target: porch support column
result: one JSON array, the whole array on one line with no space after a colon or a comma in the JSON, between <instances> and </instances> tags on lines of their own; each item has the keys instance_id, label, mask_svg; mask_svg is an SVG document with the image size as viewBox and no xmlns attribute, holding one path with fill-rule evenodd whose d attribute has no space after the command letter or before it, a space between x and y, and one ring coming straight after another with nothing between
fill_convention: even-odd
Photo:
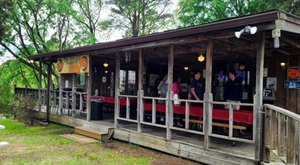
<instances>
[{"instance_id":1,"label":"porch support column","mask_svg":"<svg viewBox=\"0 0 300 165\"><path fill-rule=\"evenodd\" d=\"M142 90L143 92L143 61L144 63L143 54L143 50L141 49L139 49L139 58L138 75L138 98L137 102L138 100L137 109L137 118L138 126L137 124L138 128L137 129L140 134L142 132L141 123L140 124L142 117L141 119L141 115L143 115L143 100L142 98L143 94Z\"/></svg>"},{"instance_id":2,"label":"porch support column","mask_svg":"<svg viewBox=\"0 0 300 165\"><path fill-rule=\"evenodd\" d=\"M212 108L212 104L211 102L213 101L212 96L211 90L212 78L212 65L213 47L213 40L209 38L208 42L206 54L206 75L205 79L206 81L205 85L204 104L204 108L205 112L204 117L204 148L207 149L209 148L210 144L210 139L209 135L211 132L211 120Z\"/></svg>"},{"instance_id":3,"label":"porch support column","mask_svg":"<svg viewBox=\"0 0 300 165\"><path fill-rule=\"evenodd\" d=\"M40 58L39 63L39 78L38 89L39 87L38 94L38 110L41 111L42 101L42 96L41 92L42 86L42 62Z\"/></svg>"},{"instance_id":4,"label":"porch support column","mask_svg":"<svg viewBox=\"0 0 300 165\"><path fill-rule=\"evenodd\" d=\"M72 117L75 117L76 113L76 97L75 93L76 91L76 79L75 81L76 77L76 74L73 74L72 77L72 112L71 110Z\"/></svg>"},{"instance_id":5,"label":"porch support column","mask_svg":"<svg viewBox=\"0 0 300 165\"><path fill-rule=\"evenodd\" d=\"M170 127L174 126L173 125L173 115L172 98L171 93L172 89L173 77L174 57L174 45L170 45L169 48L168 65L168 78L167 82L168 82L167 96L166 105L166 118L167 136L167 140L170 140L172 135L170 134L172 133Z\"/></svg>"},{"instance_id":6,"label":"porch support column","mask_svg":"<svg viewBox=\"0 0 300 165\"><path fill-rule=\"evenodd\" d=\"M50 106L50 99L51 87L52 81L51 83L52 67L52 62L49 62L48 64L47 71L48 69L47 74L47 84L46 99L46 122L50 123L49 122L50 110L51 107Z\"/></svg>"},{"instance_id":7,"label":"porch support column","mask_svg":"<svg viewBox=\"0 0 300 165\"><path fill-rule=\"evenodd\" d=\"M119 97L118 99L119 93L119 85L120 77L119 79L120 73L120 54L118 53L116 53L116 57L115 74L115 97L114 114L114 127L116 128L120 127L118 125L118 120L120 112L119 105Z\"/></svg>"},{"instance_id":8,"label":"porch support column","mask_svg":"<svg viewBox=\"0 0 300 165\"><path fill-rule=\"evenodd\" d=\"M254 98L255 102L254 109L254 116L256 120L254 120L255 142L255 159L258 160L262 161L263 159L263 138L262 140L263 118L262 113L263 109L263 105L262 101L263 95L262 93L263 89L263 73L264 63L265 43L265 33L261 31L258 35L257 51L256 66L256 90Z\"/></svg>"},{"instance_id":9,"label":"porch support column","mask_svg":"<svg viewBox=\"0 0 300 165\"><path fill-rule=\"evenodd\" d=\"M63 77L60 73L59 86L59 99L58 110L58 114L61 115L63 106Z\"/></svg>"},{"instance_id":10,"label":"porch support column","mask_svg":"<svg viewBox=\"0 0 300 165\"><path fill-rule=\"evenodd\" d=\"M92 57L90 54L88 64L89 69L88 67L88 69L89 73L88 71L88 78L87 93L87 99L86 103L87 109L86 108L87 112L87 121L90 121L91 119L91 100L92 84Z\"/></svg>"}]
</instances>

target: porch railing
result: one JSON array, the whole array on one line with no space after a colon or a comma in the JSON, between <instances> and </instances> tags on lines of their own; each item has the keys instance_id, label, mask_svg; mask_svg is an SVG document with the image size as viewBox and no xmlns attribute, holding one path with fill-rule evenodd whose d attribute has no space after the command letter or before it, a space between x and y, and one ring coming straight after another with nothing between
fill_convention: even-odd
<instances>
[{"instance_id":1,"label":"porch railing","mask_svg":"<svg viewBox=\"0 0 300 165\"><path fill-rule=\"evenodd\" d=\"M228 106L229 115L228 122L229 126L228 131L228 135L223 135L217 134L212 132L212 130L208 131L211 133L209 134L211 137L215 137L229 140L242 142L249 143L255 143L255 136L256 130L254 126L254 124L250 125L246 125L249 127L250 126L252 127L247 129L253 130L252 131L252 137L246 137L250 139L247 139L239 137L234 137L234 127L233 129L234 123L234 111L240 111L233 108L234 106L247 107L252 107L250 108L245 108L247 109L252 109L252 112L254 115L254 104L248 103L242 103L228 102L224 102L214 101L210 103L213 105L215 105ZM256 118L254 116L252 122L254 123L256 122ZM213 113L214 111L214 109L212 107L212 111L209 112ZM212 118L210 118L210 123L212 122ZM210 116L212 116L211 114Z\"/></svg>"},{"instance_id":2,"label":"porch railing","mask_svg":"<svg viewBox=\"0 0 300 165\"><path fill-rule=\"evenodd\" d=\"M144 96L141 93L140 100L138 96L126 95L122 95L118 94L119 104L121 98L126 98L126 109L122 111L127 113L122 115L124 116L118 115L117 119L119 120L136 123L137 124L145 125L162 128L166 129L166 132L173 130L189 133L200 135L204 135L205 128L200 126L204 126L205 114L204 105L205 101L201 100L201 101L182 99L177 100L185 106L184 112L180 112L181 117L180 117L183 122L183 126L177 126L175 122L177 114L174 111L174 99L171 99L172 103L171 103L170 111L168 106L168 98L163 98ZM255 130L254 124L256 121L255 117L253 116L252 124L248 124L247 129L251 130L251 132L248 136L244 137L240 136L235 136L233 133L239 131L234 128L234 125L240 124L234 122L234 111L239 111L232 108L235 106L248 107L245 109L250 109L249 111L254 114L253 109L255 105L251 103L247 103L221 102L213 101L208 103L212 106L228 106L229 115L227 120L228 130L228 134L226 135L217 133L212 131L214 126L212 125L213 120L212 115L210 115L209 122L209 135L207 136L218 138L234 141L234 142L255 143ZM190 110L191 104L196 104L202 105L203 111L202 118L200 117L197 122L201 128L196 129L194 128L190 128L191 124L191 120ZM132 105L130 105L130 99L135 99L139 102L137 107L132 108ZM132 111L136 112L134 117L129 115ZM146 111L144 108L147 103L148 108ZM210 111L211 114L214 113L213 107ZM161 121L156 121L160 119L164 119ZM151 106L151 110L149 110L149 106ZM162 111L162 106L164 110ZM158 108L161 108L159 111ZM169 110L171 113L168 113ZM196 119L192 119L194 121Z\"/></svg>"},{"instance_id":3,"label":"porch railing","mask_svg":"<svg viewBox=\"0 0 300 165\"><path fill-rule=\"evenodd\" d=\"M50 93L50 98L49 102L50 108L50 112L62 115L69 115L73 117L75 117L76 112L82 114L86 114L86 106L83 97L86 93L84 92L79 92L65 91L61 91L61 95L59 90L51 90ZM19 96L27 97L31 100L36 103L35 109L40 110L44 110L46 105L46 89L21 88L16 87L15 90L15 97L21 97Z\"/></svg>"},{"instance_id":4,"label":"porch railing","mask_svg":"<svg viewBox=\"0 0 300 165\"><path fill-rule=\"evenodd\" d=\"M275 106L268 104L264 104L265 116L265 123L264 127L265 133L264 137L265 157L264 162L270 162L272 155L280 159L287 164L291 164L300 165L300 159L299 155L300 151L300 115L292 112L286 109Z\"/></svg>"},{"instance_id":5,"label":"porch railing","mask_svg":"<svg viewBox=\"0 0 300 165\"><path fill-rule=\"evenodd\" d=\"M126 101L125 108L124 110L124 106L119 105L119 107L121 107L118 115L117 120L119 120L131 122L137 123L137 117L139 116L132 116L131 113L132 112L137 110L135 106L133 105L131 105L130 100L137 100L138 98L138 96L130 95L120 95L119 93L118 97L119 101L117 102L121 104L120 101L120 99L124 99L124 97ZM125 110L125 115L123 116L119 114L122 113L123 113L123 115Z\"/></svg>"}]
</instances>

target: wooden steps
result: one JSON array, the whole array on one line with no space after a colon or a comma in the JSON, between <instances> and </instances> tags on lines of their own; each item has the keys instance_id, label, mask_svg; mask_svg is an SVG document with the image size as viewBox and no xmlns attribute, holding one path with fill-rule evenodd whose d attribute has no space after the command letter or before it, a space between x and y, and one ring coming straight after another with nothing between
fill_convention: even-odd
<instances>
[{"instance_id":1,"label":"wooden steps","mask_svg":"<svg viewBox=\"0 0 300 165\"><path fill-rule=\"evenodd\" d=\"M102 134L106 134L107 133L103 133L99 131L90 130L90 129L83 127L75 127L75 133L78 134L88 137L99 140L101 140Z\"/></svg>"},{"instance_id":2,"label":"wooden steps","mask_svg":"<svg viewBox=\"0 0 300 165\"><path fill-rule=\"evenodd\" d=\"M77 127L75 127L75 133L78 134L88 137L105 142L106 141L107 141L112 137L114 129L109 127L104 126L98 127L94 125L88 124L83 124L83 126Z\"/></svg>"},{"instance_id":3,"label":"wooden steps","mask_svg":"<svg viewBox=\"0 0 300 165\"><path fill-rule=\"evenodd\" d=\"M67 139L68 139L81 143L85 144L90 143L94 143L99 141L97 140L92 138L77 134L65 134L63 135L59 135L61 136Z\"/></svg>"}]
</instances>

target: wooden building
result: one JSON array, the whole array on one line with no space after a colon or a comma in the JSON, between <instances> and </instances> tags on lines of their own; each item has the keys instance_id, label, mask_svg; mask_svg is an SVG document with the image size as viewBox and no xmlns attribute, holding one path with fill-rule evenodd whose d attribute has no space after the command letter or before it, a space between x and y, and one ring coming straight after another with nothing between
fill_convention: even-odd
<instances>
[{"instance_id":1,"label":"wooden building","mask_svg":"<svg viewBox=\"0 0 300 165\"><path fill-rule=\"evenodd\" d=\"M26 89L26 91L36 92L39 99L45 98L45 104L48 112L54 109L59 116L72 116L75 121L85 118L87 122L92 123L99 127L107 121L114 130L113 138L130 142L208 164L255 164L269 161L273 151L277 149L280 156L285 155L284 162L299 165L299 133L300 111L300 82L299 75L300 53L300 18L280 11L270 11L264 13L229 19L202 25L190 27L153 34L145 36L108 42L66 50L37 55L28 58L49 66L55 64L58 71L61 75L58 92L52 88L49 75L47 89L44 96L43 90ZM236 72L243 85L243 95L241 103L229 103L224 100L224 84L228 80L227 72L233 68ZM196 71L200 71L202 75L203 91L203 100L197 101L189 99L189 87L191 76ZM175 105L172 90L173 79L181 77L180 105ZM96 100L102 100L104 111L111 112L111 118L103 118L95 117L98 104L92 102ZM157 86L166 74L167 76L167 92L166 97L159 97ZM22 93L22 88L16 88L16 93ZM71 127L81 125L70 122ZM48 67L48 73L52 73L52 67ZM237 105L241 106L240 110L234 109ZM93 121L102 119L99 123Z\"/></svg>"}]
</instances>

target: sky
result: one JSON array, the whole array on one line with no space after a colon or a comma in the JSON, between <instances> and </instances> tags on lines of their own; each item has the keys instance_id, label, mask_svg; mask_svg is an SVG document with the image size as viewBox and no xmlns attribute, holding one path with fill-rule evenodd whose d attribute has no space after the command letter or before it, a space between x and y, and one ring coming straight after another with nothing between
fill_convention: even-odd
<instances>
[{"instance_id":1,"label":"sky","mask_svg":"<svg viewBox=\"0 0 300 165\"><path fill-rule=\"evenodd\" d=\"M114 36L112 37L108 38L104 38L98 37L100 38L100 42L110 41L117 40L122 38L122 34L121 31L118 31L116 30L112 32L114 34L109 36ZM5 51L3 56L0 56L0 65L4 63L6 61L12 59L14 59L13 55L7 52L6 53ZM171 11L173 11L177 8L178 4L178 1L180 0L171 0L172 2ZM3 50L1 46L0 48L0 51ZM110 12L106 12L104 13L108 13ZM13 47L12 50L14 50ZM96 37L98 38L97 35ZM108 17L108 14L107 15Z\"/></svg>"}]
</instances>

